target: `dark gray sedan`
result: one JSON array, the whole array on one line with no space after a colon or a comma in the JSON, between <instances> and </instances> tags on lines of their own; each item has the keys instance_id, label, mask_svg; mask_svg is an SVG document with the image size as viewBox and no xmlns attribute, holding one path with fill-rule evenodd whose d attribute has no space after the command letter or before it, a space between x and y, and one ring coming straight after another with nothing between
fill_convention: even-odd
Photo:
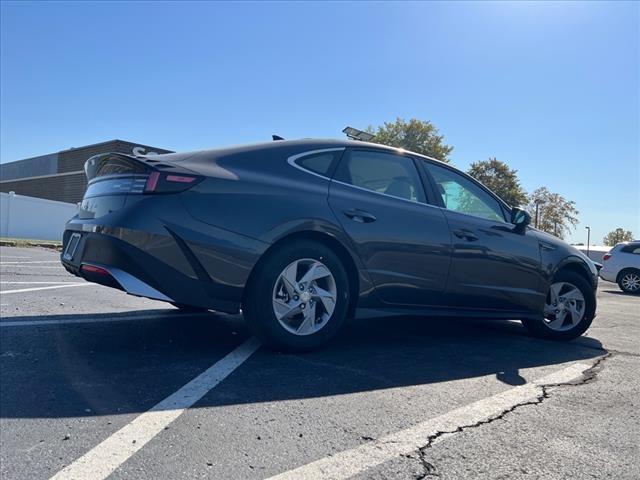
<instances>
[{"instance_id":1,"label":"dark gray sedan","mask_svg":"<svg viewBox=\"0 0 640 480\"><path fill-rule=\"evenodd\" d=\"M529 227L530 217L525 211L509 206L469 176L442 162L403 150L358 141L304 140L275 142L196 152L146 156L103 154L90 158L84 165L89 183L79 214L67 223L61 263L71 272L87 280L120 289L133 295L163 300L183 309L241 312L253 331L272 347L299 350L317 347L334 336L347 316L414 314L440 317L461 316L494 319L520 319L533 335L564 341L585 333L595 316L597 276L593 263L578 251L558 239Z\"/></svg>"}]
</instances>

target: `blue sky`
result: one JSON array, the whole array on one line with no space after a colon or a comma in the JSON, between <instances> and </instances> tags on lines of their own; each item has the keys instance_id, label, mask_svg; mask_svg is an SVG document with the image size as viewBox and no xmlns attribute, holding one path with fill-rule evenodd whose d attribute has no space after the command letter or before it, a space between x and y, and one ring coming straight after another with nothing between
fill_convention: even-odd
<instances>
[{"instance_id":1,"label":"blue sky","mask_svg":"<svg viewBox=\"0 0 640 480\"><path fill-rule=\"evenodd\" d=\"M5 162L115 138L119 138L179 151L266 140L274 133L287 137L340 137L343 126L367 127L400 117L431 120L454 148L452 162L465 170L470 163L493 155L517 169L527 191L543 185L577 202L581 222L570 241L586 241L585 225L592 226L592 240L598 243L606 232L620 225L640 236L640 117L639 4L634 2L504 3L364 3L248 3L3 2L1 9L1 70L0 161Z\"/></svg>"}]
</instances>

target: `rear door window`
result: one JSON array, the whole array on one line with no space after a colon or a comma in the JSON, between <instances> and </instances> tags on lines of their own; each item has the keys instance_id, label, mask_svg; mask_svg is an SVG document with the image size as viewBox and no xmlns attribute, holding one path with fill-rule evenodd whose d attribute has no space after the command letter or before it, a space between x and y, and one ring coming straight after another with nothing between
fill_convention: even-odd
<instances>
[{"instance_id":1,"label":"rear door window","mask_svg":"<svg viewBox=\"0 0 640 480\"><path fill-rule=\"evenodd\" d=\"M626 245L620 250L625 253L638 254L640 255L640 245Z\"/></svg>"},{"instance_id":2,"label":"rear door window","mask_svg":"<svg viewBox=\"0 0 640 480\"><path fill-rule=\"evenodd\" d=\"M419 174L412 158L388 153L363 150L352 150L340 164L336 173L334 180L359 188L413 202L425 203L425 196Z\"/></svg>"},{"instance_id":3,"label":"rear door window","mask_svg":"<svg viewBox=\"0 0 640 480\"><path fill-rule=\"evenodd\" d=\"M299 158L295 162L298 166L309 171L325 177L330 177L332 163L336 157L336 153L341 155L342 151L326 151L324 152L320 152Z\"/></svg>"}]
</instances>

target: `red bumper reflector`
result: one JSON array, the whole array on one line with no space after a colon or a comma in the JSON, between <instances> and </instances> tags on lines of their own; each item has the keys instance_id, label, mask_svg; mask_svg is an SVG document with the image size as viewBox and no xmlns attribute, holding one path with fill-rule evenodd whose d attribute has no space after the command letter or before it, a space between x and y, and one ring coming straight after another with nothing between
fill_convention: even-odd
<instances>
[{"instance_id":1,"label":"red bumper reflector","mask_svg":"<svg viewBox=\"0 0 640 480\"><path fill-rule=\"evenodd\" d=\"M86 264L82 264L81 267L81 271L93 273L101 275L110 276L111 274L105 269L91 265Z\"/></svg>"}]
</instances>

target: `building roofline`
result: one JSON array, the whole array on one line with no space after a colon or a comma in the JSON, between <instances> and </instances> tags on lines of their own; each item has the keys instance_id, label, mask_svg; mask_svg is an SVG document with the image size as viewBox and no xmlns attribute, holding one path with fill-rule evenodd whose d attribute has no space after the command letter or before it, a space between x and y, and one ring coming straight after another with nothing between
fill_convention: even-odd
<instances>
[{"instance_id":1,"label":"building roofline","mask_svg":"<svg viewBox=\"0 0 640 480\"><path fill-rule=\"evenodd\" d=\"M153 148L157 148L169 151L168 149L160 147L154 147L150 145L137 142L132 142L127 140L117 139L114 139L106 141L100 142L87 145L83 145L79 147L71 147L54 153L60 153L82 149L95 147L117 142L146 147Z\"/></svg>"},{"instance_id":2,"label":"building roofline","mask_svg":"<svg viewBox=\"0 0 640 480\"><path fill-rule=\"evenodd\" d=\"M0 165L6 165L18 162L21 162L45 157L55 155L62 153L73 151L80 149L91 148L109 144L114 143L122 143L149 148L164 150L168 153L174 153L174 152L165 148L160 147L156 147L146 144L119 139L111 139L113 140L104 141L78 147L72 147L45 154L37 155L21 159L4 162Z\"/></svg>"}]
</instances>

